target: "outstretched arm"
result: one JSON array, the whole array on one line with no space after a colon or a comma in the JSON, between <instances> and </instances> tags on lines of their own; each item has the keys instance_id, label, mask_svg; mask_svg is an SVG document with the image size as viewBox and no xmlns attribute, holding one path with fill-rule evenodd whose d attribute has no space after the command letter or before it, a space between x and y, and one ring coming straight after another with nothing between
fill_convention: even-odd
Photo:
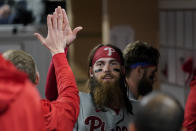
<instances>
[{"instance_id":1,"label":"outstretched arm","mask_svg":"<svg viewBox=\"0 0 196 131\"><path fill-rule=\"evenodd\" d=\"M58 97L55 101L51 102L47 100L43 100L42 103L42 107L46 124L47 129L50 130L60 130L58 131L65 130L73 130L73 127L77 119L79 112L79 100L78 91L72 70L71 69L64 53L64 49L67 45L68 38L68 34L64 33L67 31L67 25L63 19L64 18L63 14L63 10L61 14L56 12L52 15L48 15L47 19L48 31L48 36L44 39L40 34L36 33L35 34L42 44L46 46L50 51L53 57L52 56L52 61L54 65L57 82Z\"/></svg>"},{"instance_id":2,"label":"outstretched arm","mask_svg":"<svg viewBox=\"0 0 196 131\"><path fill-rule=\"evenodd\" d=\"M45 95L47 99L51 101L56 100L56 99L58 96L56 80L55 71L54 66L52 60L48 71L46 84L45 91ZM76 27L76 28L72 30L69 23L67 16L67 15L64 9L61 9L61 7L59 7L55 9L55 11L57 14L61 14L62 12L63 16L63 28L65 28L64 33L63 31L64 36L66 36L67 37L66 42L67 40L67 45L65 49L65 53L67 56L67 52L68 48L72 41L74 41L78 32L83 28L81 27Z\"/></svg>"}]
</instances>

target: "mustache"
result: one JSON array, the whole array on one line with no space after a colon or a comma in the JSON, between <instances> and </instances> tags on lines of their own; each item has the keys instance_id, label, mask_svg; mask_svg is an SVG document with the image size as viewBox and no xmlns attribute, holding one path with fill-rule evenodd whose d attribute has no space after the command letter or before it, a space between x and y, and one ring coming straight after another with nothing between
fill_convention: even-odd
<instances>
[{"instance_id":1,"label":"mustache","mask_svg":"<svg viewBox=\"0 0 196 131\"><path fill-rule=\"evenodd\" d=\"M103 79L107 77L115 78L114 77L114 75L110 73L108 73L104 74L102 77L101 75L101 79Z\"/></svg>"}]
</instances>

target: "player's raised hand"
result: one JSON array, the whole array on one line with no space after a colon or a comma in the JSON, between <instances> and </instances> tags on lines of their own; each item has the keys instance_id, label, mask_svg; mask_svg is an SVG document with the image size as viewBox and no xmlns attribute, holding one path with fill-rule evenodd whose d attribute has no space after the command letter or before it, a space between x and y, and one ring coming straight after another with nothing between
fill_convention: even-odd
<instances>
[{"instance_id":1,"label":"player's raised hand","mask_svg":"<svg viewBox=\"0 0 196 131\"><path fill-rule=\"evenodd\" d=\"M64 9L61 9L61 7L57 7L59 8L56 8L54 13L52 14L54 15L48 15L47 18L48 34L46 38L45 38L41 35L39 33L35 33L35 35L41 42L44 45L49 49L52 54L53 55L57 53L61 53L64 52L64 48L68 45L75 39L78 32L79 31L83 28L82 27L78 27L76 28L72 31L68 21L66 13Z\"/></svg>"},{"instance_id":2,"label":"player's raised hand","mask_svg":"<svg viewBox=\"0 0 196 131\"><path fill-rule=\"evenodd\" d=\"M81 29L82 31L82 27L81 26L77 27L72 30L69 23L67 15L64 9L62 9L59 5L55 10L56 13L59 14L63 14L63 35L67 37L66 38L67 45L68 47L71 43L72 42L76 39L77 34Z\"/></svg>"}]
</instances>

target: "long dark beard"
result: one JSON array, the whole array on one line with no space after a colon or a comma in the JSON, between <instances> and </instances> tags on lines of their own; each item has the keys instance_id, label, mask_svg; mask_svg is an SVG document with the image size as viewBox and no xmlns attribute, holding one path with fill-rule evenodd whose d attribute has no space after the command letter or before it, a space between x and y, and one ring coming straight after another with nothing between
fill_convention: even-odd
<instances>
[{"instance_id":1,"label":"long dark beard","mask_svg":"<svg viewBox=\"0 0 196 131\"><path fill-rule=\"evenodd\" d=\"M102 82L97 80L93 78L91 78L90 81L90 92L92 96L94 104L95 104L97 110L98 109L104 111L105 111L105 108L103 107L107 107L115 109L119 109L124 106L125 103L124 102L123 93L121 89L120 88L120 80L115 80L115 82L102 83Z\"/></svg>"}]
</instances>

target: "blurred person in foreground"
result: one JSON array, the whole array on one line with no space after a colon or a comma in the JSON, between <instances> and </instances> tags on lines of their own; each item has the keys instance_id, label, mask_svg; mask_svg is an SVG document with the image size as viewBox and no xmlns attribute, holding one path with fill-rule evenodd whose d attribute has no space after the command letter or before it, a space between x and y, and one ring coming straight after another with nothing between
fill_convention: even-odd
<instances>
[{"instance_id":1,"label":"blurred person in foreground","mask_svg":"<svg viewBox=\"0 0 196 131\"><path fill-rule=\"evenodd\" d=\"M45 129L44 123L42 115L40 100L40 97L38 91L30 81L27 75L23 72L22 72L15 68L13 64L6 60L0 55L0 108L0 130L5 131L44 131Z\"/></svg>"},{"instance_id":2,"label":"blurred person in foreground","mask_svg":"<svg viewBox=\"0 0 196 131\"><path fill-rule=\"evenodd\" d=\"M129 128L130 131L186 131L186 129L182 127L183 120L183 116L184 112L182 107L178 101L173 97L165 93L159 92L153 92L146 96L142 99L139 107L134 116L134 119L132 123Z\"/></svg>"}]
</instances>

